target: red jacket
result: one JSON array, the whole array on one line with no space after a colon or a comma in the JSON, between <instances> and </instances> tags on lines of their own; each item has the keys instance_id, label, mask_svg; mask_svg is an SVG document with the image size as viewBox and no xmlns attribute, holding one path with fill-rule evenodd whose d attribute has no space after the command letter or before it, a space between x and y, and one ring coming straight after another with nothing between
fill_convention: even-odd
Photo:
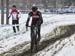
<instances>
[{"instance_id":1,"label":"red jacket","mask_svg":"<svg viewBox=\"0 0 75 56\"><path fill-rule=\"evenodd\" d=\"M13 8L10 13L10 16L12 16L12 20L19 20L19 16L17 15L19 15L19 11L16 9L13 10Z\"/></svg>"}]
</instances>

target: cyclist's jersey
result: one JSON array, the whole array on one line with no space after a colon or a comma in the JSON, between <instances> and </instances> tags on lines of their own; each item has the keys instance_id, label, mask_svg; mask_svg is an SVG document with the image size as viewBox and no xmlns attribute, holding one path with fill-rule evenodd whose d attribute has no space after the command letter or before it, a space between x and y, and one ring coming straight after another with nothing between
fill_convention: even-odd
<instances>
[{"instance_id":1,"label":"cyclist's jersey","mask_svg":"<svg viewBox=\"0 0 75 56\"><path fill-rule=\"evenodd\" d=\"M32 25L38 24L43 22L41 14L42 13L38 11L36 12L31 12L29 13L29 17L33 17L32 18L31 26Z\"/></svg>"},{"instance_id":2,"label":"cyclist's jersey","mask_svg":"<svg viewBox=\"0 0 75 56\"><path fill-rule=\"evenodd\" d=\"M10 16L12 16L12 20L19 20L19 11L16 9L15 9L10 12Z\"/></svg>"}]
</instances>

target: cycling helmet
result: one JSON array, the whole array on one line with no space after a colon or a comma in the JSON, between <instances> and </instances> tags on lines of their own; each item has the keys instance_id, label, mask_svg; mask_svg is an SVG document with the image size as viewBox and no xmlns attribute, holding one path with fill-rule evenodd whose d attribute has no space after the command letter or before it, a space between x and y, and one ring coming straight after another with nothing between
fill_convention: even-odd
<instances>
[{"instance_id":1,"label":"cycling helmet","mask_svg":"<svg viewBox=\"0 0 75 56\"><path fill-rule=\"evenodd\" d=\"M35 6L33 6L32 9L32 11L37 11L39 9Z\"/></svg>"},{"instance_id":2,"label":"cycling helmet","mask_svg":"<svg viewBox=\"0 0 75 56\"><path fill-rule=\"evenodd\" d=\"M11 6L15 8L16 8L16 5Z\"/></svg>"}]
</instances>

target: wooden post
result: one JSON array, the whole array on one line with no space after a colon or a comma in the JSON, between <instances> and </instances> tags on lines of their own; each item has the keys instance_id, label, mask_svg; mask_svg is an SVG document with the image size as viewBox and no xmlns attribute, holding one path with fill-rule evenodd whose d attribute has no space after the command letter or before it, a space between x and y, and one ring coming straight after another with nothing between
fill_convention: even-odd
<instances>
[{"instance_id":1,"label":"wooden post","mask_svg":"<svg viewBox=\"0 0 75 56\"><path fill-rule=\"evenodd\" d=\"M4 0L1 0L1 24L4 24Z\"/></svg>"},{"instance_id":2,"label":"wooden post","mask_svg":"<svg viewBox=\"0 0 75 56\"><path fill-rule=\"evenodd\" d=\"M9 0L6 0L6 24L9 24L9 18L8 20L9 12Z\"/></svg>"}]
</instances>

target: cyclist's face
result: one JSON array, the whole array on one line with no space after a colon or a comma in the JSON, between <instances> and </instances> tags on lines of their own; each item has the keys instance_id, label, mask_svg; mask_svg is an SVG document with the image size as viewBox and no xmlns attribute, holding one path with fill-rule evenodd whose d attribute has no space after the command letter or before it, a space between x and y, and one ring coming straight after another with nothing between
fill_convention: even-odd
<instances>
[{"instance_id":1,"label":"cyclist's face","mask_svg":"<svg viewBox=\"0 0 75 56\"><path fill-rule=\"evenodd\" d=\"M12 8L13 10L17 8L15 7Z\"/></svg>"},{"instance_id":2,"label":"cyclist's face","mask_svg":"<svg viewBox=\"0 0 75 56\"><path fill-rule=\"evenodd\" d=\"M35 9L31 11L36 12L38 11Z\"/></svg>"}]
</instances>

